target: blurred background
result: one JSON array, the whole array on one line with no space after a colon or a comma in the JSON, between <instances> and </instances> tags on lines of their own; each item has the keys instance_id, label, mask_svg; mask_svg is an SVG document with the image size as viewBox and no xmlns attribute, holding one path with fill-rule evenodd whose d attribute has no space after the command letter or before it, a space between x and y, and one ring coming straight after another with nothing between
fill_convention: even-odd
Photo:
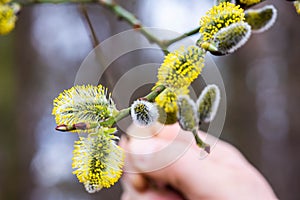
<instances>
[{"instance_id":1,"label":"blurred background","mask_svg":"<svg viewBox=\"0 0 300 200\"><path fill-rule=\"evenodd\" d=\"M40 200L119 199L122 191L119 183L110 188L91 195L87 193L72 173L71 164L73 141L77 139L77 135L68 133L62 134L54 130L55 124L54 118L51 114L53 100L62 90L72 87L78 68L93 47L86 24L78 5L70 4L42 4L31 6L25 6L20 14L16 29L9 35L0 37L0 168L0 200ZM280 199L300 199L300 161L298 153L300 149L300 125L299 121L300 79L299 57L300 53L300 19L291 3L280 0L267 0L264 4L273 3L278 10L278 21L268 32L253 35L248 43L234 54L223 57L213 57L223 77L227 96L227 114L224 128L221 137L237 147L247 158L268 180ZM178 0L163 0L159 1L145 0L118 1L120 4L137 15L146 26L164 28L183 33L198 26L199 19L212 4L210 0L201 1L197 0L182 1ZM138 64L152 62L161 63L164 57L160 51L138 51L122 57L112 64L105 72L100 82L111 88L125 72ZM132 28L125 22L120 21L109 11L96 4L89 4L87 9L98 38L101 42L115 34ZM143 95L148 91L144 88L138 90L136 95Z\"/></svg>"}]
</instances>

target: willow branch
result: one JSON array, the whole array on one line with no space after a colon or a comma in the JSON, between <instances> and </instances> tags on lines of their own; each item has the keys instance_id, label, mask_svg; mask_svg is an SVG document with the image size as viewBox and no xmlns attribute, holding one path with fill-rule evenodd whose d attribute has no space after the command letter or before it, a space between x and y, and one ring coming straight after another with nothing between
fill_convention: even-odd
<instances>
[{"instance_id":1,"label":"willow branch","mask_svg":"<svg viewBox=\"0 0 300 200\"><path fill-rule=\"evenodd\" d=\"M179 36L173 39L168 40L164 40L163 43L164 45L168 47L169 46L174 43L186 38L187 37L191 36L195 34L199 33L200 27L198 27L194 29Z\"/></svg>"},{"instance_id":2,"label":"willow branch","mask_svg":"<svg viewBox=\"0 0 300 200\"><path fill-rule=\"evenodd\" d=\"M112 117L105 121L100 123L101 126L111 127L112 126L119 121L128 116L129 116L130 112L130 107L123 109L119 111L117 115ZM160 85L156 87L155 88L155 89L149 93L149 94L144 97L140 98L141 99L146 101L153 102L158 95L163 91L165 90L165 86L161 85Z\"/></svg>"},{"instance_id":3,"label":"willow branch","mask_svg":"<svg viewBox=\"0 0 300 200\"><path fill-rule=\"evenodd\" d=\"M203 149L208 153L210 153L210 145L205 143L205 142L202 141L198 134L198 131L197 130L193 130L192 132L194 136L196 143L199 147Z\"/></svg>"},{"instance_id":4,"label":"willow branch","mask_svg":"<svg viewBox=\"0 0 300 200\"><path fill-rule=\"evenodd\" d=\"M54 4L71 3L90 3L97 2L97 0L29 0L25 1L15 1L18 3L23 6L26 6L36 4L47 3Z\"/></svg>"},{"instance_id":5,"label":"willow branch","mask_svg":"<svg viewBox=\"0 0 300 200\"><path fill-rule=\"evenodd\" d=\"M169 53L167 49L170 45L187 37L195 34L199 32L199 27L188 32L180 36L173 39L167 40L162 40L157 37L150 32L148 30L135 15L118 4L112 0L31 0L23 2L20 1L19 3L24 6L36 4L41 3L50 3L54 4L65 3L98 3L108 9L115 14L119 18L124 20L143 35L150 43L154 43L158 45L166 55ZM82 11L87 21L91 31L92 36L94 39L94 45L97 43L95 39L95 33L93 29L92 28L90 20L86 12L83 8Z\"/></svg>"},{"instance_id":6,"label":"willow branch","mask_svg":"<svg viewBox=\"0 0 300 200\"><path fill-rule=\"evenodd\" d=\"M158 38L148 31L138 18L136 18L136 16L130 12L114 2L115 1L109 0L99 0L99 3L107 8L111 11L118 17L121 19L125 20L128 23L135 29L145 36L150 43L156 43L164 52L165 54L169 53L167 51L167 46Z\"/></svg>"},{"instance_id":7,"label":"willow branch","mask_svg":"<svg viewBox=\"0 0 300 200\"><path fill-rule=\"evenodd\" d=\"M96 35L95 31L93 27L90 19L86 8L84 4L83 3L80 5L80 9L86 22L85 25L87 27L89 34L90 32L90 36L93 46L93 48L96 48L98 46L99 42L99 41Z\"/></svg>"},{"instance_id":8,"label":"willow branch","mask_svg":"<svg viewBox=\"0 0 300 200\"><path fill-rule=\"evenodd\" d=\"M87 123L81 122L76 124L68 125L62 124L55 127L57 128L55 128L57 131L66 132L78 130L83 130L92 129L98 127L99 125L105 127L111 127L119 121L130 115L130 107L129 107L119 111L116 115L111 117L105 121L102 122L98 124L96 123ZM166 87L162 85L158 85L160 86L156 86L149 94L144 97L140 98L141 99L151 102L153 102L158 95L165 90Z\"/></svg>"}]
</instances>

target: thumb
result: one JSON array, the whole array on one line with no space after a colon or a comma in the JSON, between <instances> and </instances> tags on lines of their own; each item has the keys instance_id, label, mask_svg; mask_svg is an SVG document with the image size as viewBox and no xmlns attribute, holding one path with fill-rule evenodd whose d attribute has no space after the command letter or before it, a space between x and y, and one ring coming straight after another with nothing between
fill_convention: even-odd
<instances>
[{"instance_id":1,"label":"thumb","mask_svg":"<svg viewBox=\"0 0 300 200\"><path fill-rule=\"evenodd\" d=\"M173 167L178 165L177 163L185 154L191 146L191 144L175 140L171 141L165 140L158 138L150 138L152 139L143 140L131 139L129 143L128 148L130 154L128 158L131 162L131 165L135 168L136 172L149 173L153 173L159 171L164 171L165 168Z\"/></svg>"},{"instance_id":2,"label":"thumb","mask_svg":"<svg viewBox=\"0 0 300 200\"><path fill-rule=\"evenodd\" d=\"M174 127L166 127L157 135L153 137L145 139L131 138L127 143L125 148L127 151L127 158L130 165L130 169L126 169L126 172L137 173L141 173L149 179L149 178L160 184L166 185L170 185L187 197L190 195L194 196L192 191L198 184L202 173L198 173L201 167L201 171L205 170L208 166L199 159L200 149L194 146L193 147L194 142L192 134L178 129L178 133L170 132L170 130L174 131ZM161 134L165 134L162 138ZM173 136L165 136L171 134Z\"/></svg>"},{"instance_id":3,"label":"thumb","mask_svg":"<svg viewBox=\"0 0 300 200\"><path fill-rule=\"evenodd\" d=\"M200 159L200 150L195 144L192 134L181 130L175 131L176 126L166 126L159 131L159 134L148 138L143 138L135 137L124 143L123 147L127 150L127 158L131 168L125 168L126 172L140 173L144 180L151 180L159 186L170 186L188 199L235 199L240 196L244 199L276 199L275 196L267 182L255 168L249 164L241 154L235 148L228 144L220 141L213 152L203 160ZM140 129L128 129L138 135Z\"/></svg>"}]
</instances>

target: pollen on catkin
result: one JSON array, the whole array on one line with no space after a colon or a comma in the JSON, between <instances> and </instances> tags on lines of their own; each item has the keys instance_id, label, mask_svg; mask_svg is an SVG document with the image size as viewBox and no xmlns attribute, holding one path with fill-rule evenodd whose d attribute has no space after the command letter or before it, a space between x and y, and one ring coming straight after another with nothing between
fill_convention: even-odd
<instances>
[{"instance_id":1,"label":"pollen on catkin","mask_svg":"<svg viewBox=\"0 0 300 200\"><path fill-rule=\"evenodd\" d=\"M74 168L73 174L75 174L80 182L84 184L85 188L89 193L93 193L98 191L103 188L108 188L115 184L118 181L122 174L122 168L124 164L124 153L123 149L116 145L114 139L118 138L112 134L114 134L116 130L115 128L102 128L97 130L97 132L89 134L87 137L80 137L79 141L76 141L74 145L73 158L72 168Z\"/></svg>"},{"instance_id":2,"label":"pollen on catkin","mask_svg":"<svg viewBox=\"0 0 300 200\"><path fill-rule=\"evenodd\" d=\"M205 123L211 122L214 118L215 116L220 103L220 92L219 87L213 84L205 87L203 91L201 93L196 103L197 107L198 114L200 122L207 122Z\"/></svg>"},{"instance_id":3,"label":"pollen on catkin","mask_svg":"<svg viewBox=\"0 0 300 200\"><path fill-rule=\"evenodd\" d=\"M265 31L272 27L276 20L277 16L277 12L276 8L272 5L268 5L258 9L250 9L246 11L245 12L245 20L251 27L253 33L260 33Z\"/></svg>"},{"instance_id":4,"label":"pollen on catkin","mask_svg":"<svg viewBox=\"0 0 300 200\"><path fill-rule=\"evenodd\" d=\"M81 86L75 86L69 89L64 91L55 99L53 103L54 107L52 113L55 117L56 123L59 125L63 124L70 125L81 122L94 123L98 123L106 120L117 112L117 110L113 101L108 93L106 88L101 85L97 86L87 85L83 85Z\"/></svg>"},{"instance_id":5,"label":"pollen on catkin","mask_svg":"<svg viewBox=\"0 0 300 200\"><path fill-rule=\"evenodd\" d=\"M213 41L213 43L217 48L219 53L223 55L230 53L232 53L242 46L247 42L250 37L251 33L251 28L247 23L243 22L238 22L233 24L232 24L227 27L223 28L215 34Z\"/></svg>"},{"instance_id":6,"label":"pollen on catkin","mask_svg":"<svg viewBox=\"0 0 300 200\"><path fill-rule=\"evenodd\" d=\"M204 50L194 46L192 46L186 49L182 48L180 49L168 54L165 58L164 61L158 70L158 83L172 88L178 89L183 87L187 87L198 77L201 72L204 65L204 58L205 54Z\"/></svg>"},{"instance_id":7,"label":"pollen on catkin","mask_svg":"<svg viewBox=\"0 0 300 200\"><path fill-rule=\"evenodd\" d=\"M158 112L157 108L155 104L147 101L141 100L136 100L131 106L131 116L134 123L140 126L148 126L152 124L157 121L158 116Z\"/></svg>"},{"instance_id":8,"label":"pollen on catkin","mask_svg":"<svg viewBox=\"0 0 300 200\"><path fill-rule=\"evenodd\" d=\"M194 101L187 95L180 95L177 100L178 108L179 106L178 113L178 120L179 124L183 130L190 131L198 130L199 118L198 118L196 106Z\"/></svg>"},{"instance_id":9,"label":"pollen on catkin","mask_svg":"<svg viewBox=\"0 0 300 200\"><path fill-rule=\"evenodd\" d=\"M202 35L202 39L203 41L207 41L211 40L216 33L222 28L229 26L231 24L238 22L244 21L244 10L238 5L236 6L235 4L228 2L223 2L216 6L215 6L208 11L205 16L203 16L200 20L200 32Z\"/></svg>"},{"instance_id":10,"label":"pollen on catkin","mask_svg":"<svg viewBox=\"0 0 300 200\"><path fill-rule=\"evenodd\" d=\"M159 114L158 121L163 124L173 124L177 122L177 116L178 108L177 101L178 95L184 95L189 93L189 91L187 87L183 88L177 89L176 90L171 88L167 88L155 98L155 102L156 102Z\"/></svg>"},{"instance_id":11,"label":"pollen on catkin","mask_svg":"<svg viewBox=\"0 0 300 200\"><path fill-rule=\"evenodd\" d=\"M13 7L7 4L0 4L0 35L5 35L9 33L14 29L17 18L15 14L15 11Z\"/></svg>"}]
</instances>

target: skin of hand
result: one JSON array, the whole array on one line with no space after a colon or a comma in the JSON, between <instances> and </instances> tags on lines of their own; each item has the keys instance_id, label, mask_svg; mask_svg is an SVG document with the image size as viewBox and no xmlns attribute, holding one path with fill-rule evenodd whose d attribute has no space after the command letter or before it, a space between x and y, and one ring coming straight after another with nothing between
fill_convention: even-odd
<instances>
[{"instance_id":1,"label":"skin of hand","mask_svg":"<svg viewBox=\"0 0 300 200\"><path fill-rule=\"evenodd\" d=\"M126 156L124 170L124 174L122 181L124 192L122 196L122 200L178 200L182 199L229 200L250 200L257 199L268 200L277 199L270 186L260 173L248 162L238 150L226 142L220 141L211 149L211 153L204 158L200 159L200 153L202 150L194 143L194 139L191 133L181 130L178 124L168 126L156 125L151 127L143 128L132 125L127 132L130 137L122 137L120 144L126 151ZM203 138L202 132L200 135Z\"/></svg>"}]
</instances>

